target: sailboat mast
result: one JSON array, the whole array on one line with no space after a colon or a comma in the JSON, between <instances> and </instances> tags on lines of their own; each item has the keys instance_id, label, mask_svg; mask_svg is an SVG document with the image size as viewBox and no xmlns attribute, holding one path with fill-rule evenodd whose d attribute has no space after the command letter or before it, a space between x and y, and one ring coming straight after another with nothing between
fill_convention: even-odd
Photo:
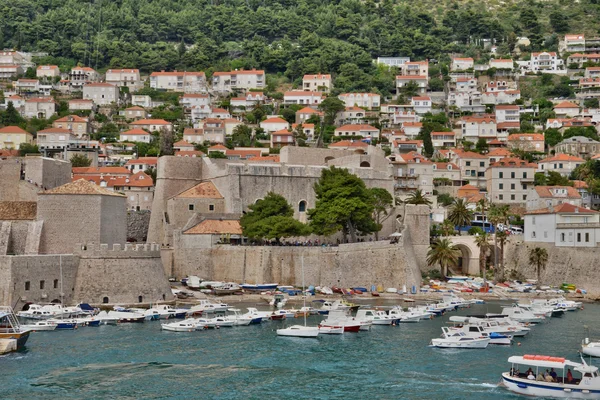
<instances>
[{"instance_id":1,"label":"sailboat mast","mask_svg":"<svg viewBox=\"0 0 600 400\"><path fill-rule=\"evenodd\" d=\"M301 258L302 276L302 284L303 304L304 325L306 328L306 297L305 290L304 271L304 257L303 254Z\"/></svg>"}]
</instances>

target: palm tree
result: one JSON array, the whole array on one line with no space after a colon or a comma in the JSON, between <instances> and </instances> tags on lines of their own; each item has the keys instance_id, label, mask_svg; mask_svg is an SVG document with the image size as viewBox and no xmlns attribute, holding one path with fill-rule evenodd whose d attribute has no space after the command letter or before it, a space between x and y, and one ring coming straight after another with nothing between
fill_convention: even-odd
<instances>
[{"instance_id":1,"label":"palm tree","mask_svg":"<svg viewBox=\"0 0 600 400\"><path fill-rule=\"evenodd\" d=\"M480 270L485 281L486 271L486 261L488 253L491 247L489 240L489 236L486 232L475 237L475 243L479 248L480 252L479 261L480 266Z\"/></svg>"},{"instance_id":2,"label":"palm tree","mask_svg":"<svg viewBox=\"0 0 600 400\"><path fill-rule=\"evenodd\" d=\"M500 244L500 267L496 266L495 269L495 277L496 281L504 280L504 246L508 238L508 234L504 231L499 232L497 231L494 238L495 244L497 240Z\"/></svg>"},{"instance_id":3,"label":"palm tree","mask_svg":"<svg viewBox=\"0 0 600 400\"><path fill-rule=\"evenodd\" d=\"M422 204L430 206L432 204L431 200L427 199L424 195L422 191L423 190L417 189L410 194L405 202L405 203L409 204L413 204L417 205Z\"/></svg>"},{"instance_id":4,"label":"palm tree","mask_svg":"<svg viewBox=\"0 0 600 400\"><path fill-rule=\"evenodd\" d=\"M444 236L448 236L452 233L454 232L455 227L453 223L447 219L445 220L444 220L440 227L440 229L442 233Z\"/></svg>"},{"instance_id":5,"label":"palm tree","mask_svg":"<svg viewBox=\"0 0 600 400\"><path fill-rule=\"evenodd\" d=\"M548 261L548 254L546 249L538 247L534 247L536 248L531 249L529 253L529 265L536 267L537 279L537 283L538 289L541 285L541 272L545 267Z\"/></svg>"},{"instance_id":6,"label":"palm tree","mask_svg":"<svg viewBox=\"0 0 600 400\"><path fill-rule=\"evenodd\" d=\"M442 276L446 276L449 267L457 266L459 257L461 252L448 238L442 238L436 240L432 243L428 252L426 260L429 266L439 264Z\"/></svg>"},{"instance_id":7,"label":"palm tree","mask_svg":"<svg viewBox=\"0 0 600 400\"><path fill-rule=\"evenodd\" d=\"M459 227L466 226L470 225L473 217L473 212L468 209L466 201L463 199L455 199L449 210L448 218L454 225Z\"/></svg>"},{"instance_id":8,"label":"palm tree","mask_svg":"<svg viewBox=\"0 0 600 400\"><path fill-rule=\"evenodd\" d=\"M498 225L501 224L507 225L508 221L508 214L510 209L508 205L502 205L500 206L492 204L489 209L488 219L494 226L494 250L495 248L494 257L494 277L497 282L499 278L503 280L503 269L502 270L498 267L497 239L501 239L501 248L502 268L503 268L503 255L504 244L507 237L506 233L498 231Z\"/></svg>"}]
</instances>

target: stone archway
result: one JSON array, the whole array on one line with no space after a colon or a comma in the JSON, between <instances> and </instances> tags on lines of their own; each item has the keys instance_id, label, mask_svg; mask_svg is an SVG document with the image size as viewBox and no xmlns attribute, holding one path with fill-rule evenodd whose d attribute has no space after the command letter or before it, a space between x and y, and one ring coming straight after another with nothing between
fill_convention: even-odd
<instances>
[{"instance_id":1,"label":"stone archway","mask_svg":"<svg viewBox=\"0 0 600 400\"><path fill-rule=\"evenodd\" d=\"M370 167L370 163L368 161L364 161L360 163L360 167L367 168L368 168Z\"/></svg>"},{"instance_id":2,"label":"stone archway","mask_svg":"<svg viewBox=\"0 0 600 400\"><path fill-rule=\"evenodd\" d=\"M466 275L479 275L479 256L480 252L478 247L476 245L473 236L451 236L449 238L456 247L461 251L461 255L459 257L459 265L455 273Z\"/></svg>"}]
</instances>

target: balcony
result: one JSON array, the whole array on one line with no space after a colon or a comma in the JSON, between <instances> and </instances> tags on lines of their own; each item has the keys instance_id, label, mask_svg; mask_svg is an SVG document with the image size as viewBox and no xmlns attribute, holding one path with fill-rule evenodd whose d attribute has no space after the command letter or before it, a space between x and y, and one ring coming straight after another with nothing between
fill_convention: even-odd
<instances>
[{"instance_id":1,"label":"balcony","mask_svg":"<svg viewBox=\"0 0 600 400\"><path fill-rule=\"evenodd\" d=\"M413 173L412 174L408 173L401 173L403 174L398 174L394 176L394 178L399 179L417 179L419 176L419 174Z\"/></svg>"}]
</instances>

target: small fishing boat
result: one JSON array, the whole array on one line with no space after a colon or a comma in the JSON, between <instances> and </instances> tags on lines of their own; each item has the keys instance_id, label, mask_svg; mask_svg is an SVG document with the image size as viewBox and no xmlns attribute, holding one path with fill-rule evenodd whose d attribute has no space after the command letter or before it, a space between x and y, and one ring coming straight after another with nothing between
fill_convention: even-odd
<instances>
[{"instance_id":1,"label":"small fishing boat","mask_svg":"<svg viewBox=\"0 0 600 400\"><path fill-rule=\"evenodd\" d=\"M218 316L211 319L215 324L218 327L233 327L235 323L234 321L230 320L224 316Z\"/></svg>"},{"instance_id":2,"label":"small fishing boat","mask_svg":"<svg viewBox=\"0 0 600 400\"><path fill-rule=\"evenodd\" d=\"M241 288L245 290L254 291L264 291L273 290L277 289L277 288L279 284L277 283L270 283L266 284L244 284L240 285Z\"/></svg>"},{"instance_id":3,"label":"small fishing boat","mask_svg":"<svg viewBox=\"0 0 600 400\"><path fill-rule=\"evenodd\" d=\"M597 367L586 364L584 360L580 363L567 360L561 357L554 357L538 355L509 356L508 361L511 365L510 371L501 374L501 385L513 393L535 397L556 398L600 399L600 378ZM556 378L549 380L538 380L534 378L540 375L547 369L554 370ZM529 367L533 371L530 375L519 371L526 371Z\"/></svg>"},{"instance_id":4,"label":"small fishing boat","mask_svg":"<svg viewBox=\"0 0 600 400\"><path fill-rule=\"evenodd\" d=\"M225 295L230 295L240 291L241 287L237 284L232 282L228 282L228 283L223 284L223 286L213 288L215 294L220 296Z\"/></svg>"},{"instance_id":5,"label":"small fishing boat","mask_svg":"<svg viewBox=\"0 0 600 400\"><path fill-rule=\"evenodd\" d=\"M487 332L483 327L475 325L465 325L463 326L456 326L449 328L444 327L441 329L448 329L451 331L459 331L464 332L467 336L479 338L479 337L488 338L490 339L490 344L499 345L512 345L512 336L508 335L501 334L494 332Z\"/></svg>"},{"instance_id":6,"label":"small fishing boat","mask_svg":"<svg viewBox=\"0 0 600 400\"><path fill-rule=\"evenodd\" d=\"M163 330L175 332L192 332L196 330L196 325L195 320L191 319L185 319L187 320L173 322L171 323L161 324L161 329Z\"/></svg>"},{"instance_id":7,"label":"small fishing boat","mask_svg":"<svg viewBox=\"0 0 600 400\"><path fill-rule=\"evenodd\" d=\"M0 306L0 339L4 339L3 342L7 349L11 349L16 348L16 350L20 350L24 348L31 332L22 328L12 308L7 306ZM15 345L13 340L16 340L16 347Z\"/></svg>"},{"instance_id":8,"label":"small fishing boat","mask_svg":"<svg viewBox=\"0 0 600 400\"><path fill-rule=\"evenodd\" d=\"M110 310L112 311L106 311L100 312L96 317L105 322L106 324L111 323L116 320L119 323L143 323L145 320L145 315L136 312L120 311Z\"/></svg>"},{"instance_id":9,"label":"small fishing boat","mask_svg":"<svg viewBox=\"0 0 600 400\"><path fill-rule=\"evenodd\" d=\"M208 300L204 299L200 300L199 304L190 308L191 309L187 310L187 315L202 315L205 313L226 312L229 308L229 305L224 303L213 303Z\"/></svg>"},{"instance_id":10,"label":"small fishing boat","mask_svg":"<svg viewBox=\"0 0 600 400\"><path fill-rule=\"evenodd\" d=\"M581 352L586 355L594 357L600 357L600 341L590 341L589 338L585 338L582 342L581 348Z\"/></svg>"},{"instance_id":11,"label":"small fishing boat","mask_svg":"<svg viewBox=\"0 0 600 400\"><path fill-rule=\"evenodd\" d=\"M319 327L312 327L300 325L294 325L289 327L281 329L277 329L277 335L280 336L296 337L307 338L317 338L319 334Z\"/></svg>"},{"instance_id":12,"label":"small fishing boat","mask_svg":"<svg viewBox=\"0 0 600 400\"><path fill-rule=\"evenodd\" d=\"M236 326L246 326L251 324L253 319L253 318L241 314L241 310L237 309L229 309L228 311L234 314L232 315L225 316L228 320L233 321L233 325Z\"/></svg>"},{"instance_id":13,"label":"small fishing boat","mask_svg":"<svg viewBox=\"0 0 600 400\"><path fill-rule=\"evenodd\" d=\"M490 344L490 339L481 337L471 337L461 331L452 332L443 330L442 338L435 338L431 340L431 347L446 348L473 349L484 349Z\"/></svg>"},{"instance_id":14,"label":"small fishing boat","mask_svg":"<svg viewBox=\"0 0 600 400\"><path fill-rule=\"evenodd\" d=\"M286 314L284 313L277 313L273 312L269 317L269 319L274 320L285 320L286 318Z\"/></svg>"},{"instance_id":15,"label":"small fishing boat","mask_svg":"<svg viewBox=\"0 0 600 400\"><path fill-rule=\"evenodd\" d=\"M70 319L48 319L47 321L56 325L55 331L56 330L73 330L77 328L78 326L77 321Z\"/></svg>"},{"instance_id":16,"label":"small fishing boat","mask_svg":"<svg viewBox=\"0 0 600 400\"><path fill-rule=\"evenodd\" d=\"M216 322L211 318L197 318L196 320L195 318L196 326L204 327L206 329L218 329L219 327Z\"/></svg>"},{"instance_id":17,"label":"small fishing boat","mask_svg":"<svg viewBox=\"0 0 600 400\"><path fill-rule=\"evenodd\" d=\"M21 325L21 329L30 331L34 332L43 331L54 331L56 328L56 324L51 323L46 320L42 320L44 321L39 321L32 324L23 324Z\"/></svg>"},{"instance_id":18,"label":"small fishing boat","mask_svg":"<svg viewBox=\"0 0 600 400\"><path fill-rule=\"evenodd\" d=\"M382 311L367 309L359 309L356 314L355 319L359 321L370 321L372 325L390 325L396 320Z\"/></svg>"},{"instance_id":19,"label":"small fishing boat","mask_svg":"<svg viewBox=\"0 0 600 400\"><path fill-rule=\"evenodd\" d=\"M367 325L347 315L346 311L342 310L332 310L328 315L327 319L321 322L319 326L322 327L343 327L345 332L359 332L362 326L366 326L370 327L370 323Z\"/></svg>"}]
</instances>

